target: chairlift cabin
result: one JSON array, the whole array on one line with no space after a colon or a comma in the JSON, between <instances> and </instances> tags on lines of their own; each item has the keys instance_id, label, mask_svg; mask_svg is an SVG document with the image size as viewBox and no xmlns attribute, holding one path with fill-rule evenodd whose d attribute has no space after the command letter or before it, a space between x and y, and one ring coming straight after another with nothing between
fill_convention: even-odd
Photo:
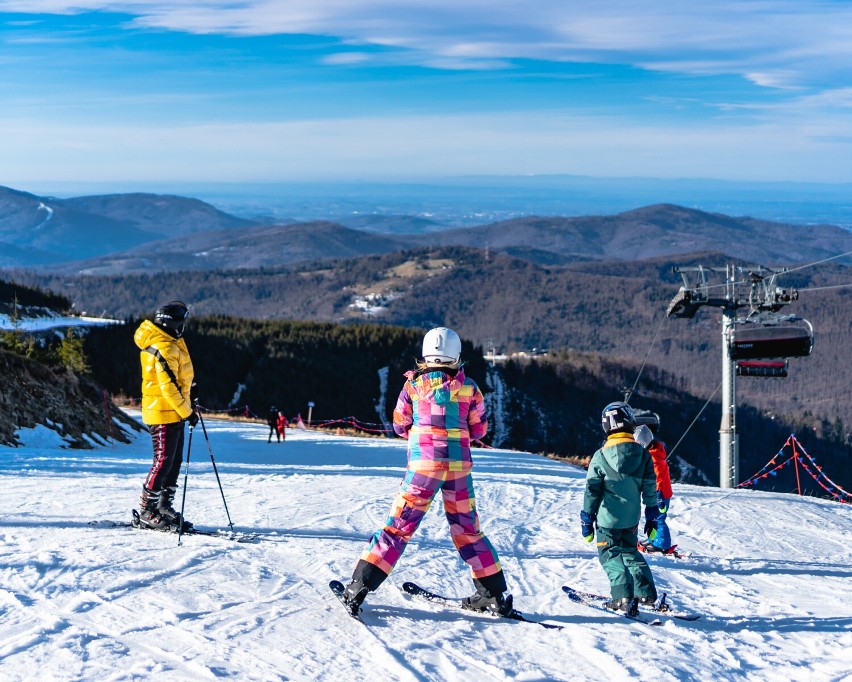
<instances>
[{"instance_id":1,"label":"chairlift cabin","mask_svg":"<svg viewBox=\"0 0 852 682\"><path fill-rule=\"evenodd\" d=\"M737 376L777 378L784 378L788 376L788 361L786 358L782 360L762 360L742 361L736 362L736 372Z\"/></svg>"},{"instance_id":2,"label":"chairlift cabin","mask_svg":"<svg viewBox=\"0 0 852 682\"><path fill-rule=\"evenodd\" d=\"M813 346L813 328L806 320L802 320L807 326L782 325L760 326L752 324L739 324L732 326L729 333L730 356L733 361L773 358L805 357L811 353Z\"/></svg>"}]
</instances>

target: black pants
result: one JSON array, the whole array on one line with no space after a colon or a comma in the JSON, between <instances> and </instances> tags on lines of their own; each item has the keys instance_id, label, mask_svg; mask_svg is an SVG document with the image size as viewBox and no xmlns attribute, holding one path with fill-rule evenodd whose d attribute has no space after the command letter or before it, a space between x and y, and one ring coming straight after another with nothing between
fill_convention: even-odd
<instances>
[{"instance_id":1,"label":"black pants","mask_svg":"<svg viewBox=\"0 0 852 682\"><path fill-rule=\"evenodd\" d=\"M144 484L146 489L153 492L158 492L166 488L176 486L182 460L182 455L184 440L184 421L174 423L149 426L153 447L153 463Z\"/></svg>"},{"instance_id":2,"label":"black pants","mask_svg":"<svg viewBox=\"0 0 852 682\"><path fill-rule=\"evenodd\" d=\"M268 438L268 442L271 442L273 435L277 436L278 443L281 439L281 435L277 429L277 424L273 423L268 423L270 430Z\"/></svg>"}]
</instances>

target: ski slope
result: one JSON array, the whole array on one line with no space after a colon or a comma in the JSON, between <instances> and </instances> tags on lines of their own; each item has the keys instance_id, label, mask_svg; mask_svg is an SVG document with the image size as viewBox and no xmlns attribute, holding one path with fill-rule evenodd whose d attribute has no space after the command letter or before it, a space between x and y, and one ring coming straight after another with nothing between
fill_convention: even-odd
<instances>
[{"instance_id":1,"label":"ski slope","mask_svg":"<svg viewBox=\"0 0 852 682\"><path fill-rule=\"evenodd\" d=\"M662 627L651 627L570 602L560 589L562 584L604 593L608 584L593 547L583 541L577 528L585 478L582 470L528 453L477 449L474 473L483 528L498 550L517 608L529 617L565 626L560 630L453 610L414 600L400 589L408 579L452 596L464 597L473 590L467 570L453 549L440 504L434 505L392 576L364 605L365 627L347 616L326 585L331 578L347 579L367 537L384 522L405 462L403 440L366 439L290 430L284 444L267 444L267 426L209 419L205 423L235 528L263 534L253 545L187 535L180 547L174 534L90 526L89 521L128 521L150 462L150 442L143 434L130 445L103 445L92 451L69 451L52 431L42 428L19 432L24 448L0 448L0 481L3 491L0 524L0 678L4 680L216 680L222 678L254 680L852 680L852 508L837 502L769 493L675 485L671 530L686 558L649 557L658 586L678 608L705 614L695 624L667 619ZM193 434L186 517L202 528L225 528L227 519L201 428Z\"/></svg>"}]
</instances>

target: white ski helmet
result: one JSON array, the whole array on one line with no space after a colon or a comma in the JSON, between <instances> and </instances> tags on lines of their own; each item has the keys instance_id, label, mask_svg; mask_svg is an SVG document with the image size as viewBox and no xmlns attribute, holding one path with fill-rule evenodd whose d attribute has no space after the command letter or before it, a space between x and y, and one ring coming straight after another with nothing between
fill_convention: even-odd
<instances>
[{"instance_id":1,"label":"white ski helmet","mask_svg":"<svg viewBox=\"0 0 852 682\"><path fill-rule=\"evenodd\" d=\"M461 341L456 332L446 327L439 327L431 330L424 336L422 347L422 356L427 363L453 364L459 361L461 350Z\"/></svg>"}]
</instances>

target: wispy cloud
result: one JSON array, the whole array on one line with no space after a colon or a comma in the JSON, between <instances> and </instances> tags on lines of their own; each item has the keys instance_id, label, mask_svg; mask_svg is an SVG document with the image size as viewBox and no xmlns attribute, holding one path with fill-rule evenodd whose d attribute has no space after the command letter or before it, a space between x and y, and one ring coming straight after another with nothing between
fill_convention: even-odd
<instances>
[{"instance_id":1,"label":"wispy cloud","mask_svg":"<svg viewBox=\"0 0 852 682\"><path fill-rule=\"evenodd\" d=\"M803 86L838 77L842 66L852 61L852 4L844 2L809 2L801 0L746 0L703 3L621 0L603 3L559 0L536 0L530 2L423 0L260 0L237 2L227 0L114 2L94 0L2 0L0 12L69 13L97 10L131 14L135 26L203 34L229 34L245 36L308 34L334 36L358 44L391 46L409 51L412 63L429 63L436 68L456 68L465 61L468 68L495 68L489 60L536 59L632 64L646 68L701 73L737 73L766 88Z\"/></svg>"},{"instance_id":2,"label":"wispy cloud","mask_svg":"<svg viewBox=\"0 0 852 682\"><path fill-rule=\"evenodd\" d=\"M22 174L82 177L83 170L131 179L172 176L187 179L286 179L334 173L342 177L496 173L564 173L760 179L852 179L852 156L845 151L852 132L852 2L821 0L722 0L718 2L543 0L168 0L0 0L0 52L0 162Z\"/></svg>"}]
</instances>

